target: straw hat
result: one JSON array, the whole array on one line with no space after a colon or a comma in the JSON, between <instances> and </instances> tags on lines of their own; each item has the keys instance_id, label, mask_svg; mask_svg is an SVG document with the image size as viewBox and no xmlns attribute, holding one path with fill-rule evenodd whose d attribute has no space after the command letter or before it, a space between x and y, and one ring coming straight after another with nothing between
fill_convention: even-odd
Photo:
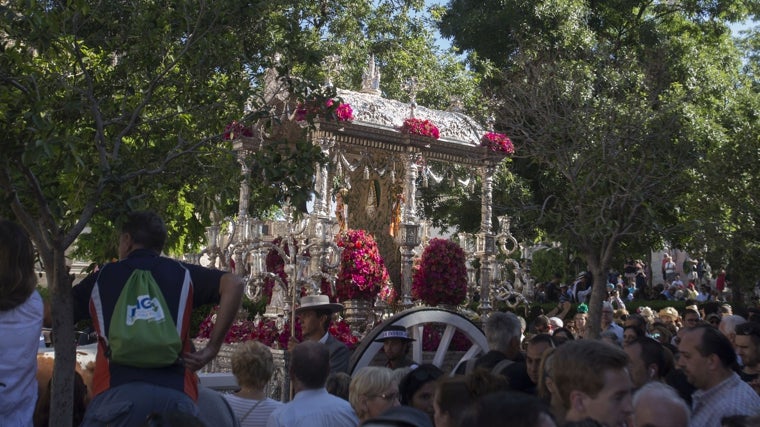
<instances>
[{"instance_id":1,"label":"straw hat","mask_svg":"<svg viewBox=\"0 0 760 427\"><path fill-rule=\"evenodd\" d=\"M409 336L405 327L397 325L391 325L381 332L379 336L373 342L383 342L388 339L397 339L409 342L416 340Z\"/></svg>"},{"instance_id":2,"label":"straw hat","mask_svg":"<svg viewBox=\"0 0 760 427\"><path fill-rule=\"evenodd\" d=\"M675 320L676 319L678 319L679 315L676 309L672 307L665 307L658 312L658 316L661 318L666 317L670 317Z\"/></svg>"},{"instance_id":3,"label":"straw hat","mask_svg":"<svg viewBox=\"0 0 760 427\"><path fill-rule=\"evenodd\" d=\"M344 310L344 305L337 303L330 303L328 295L307 295L300 298L300 306L294 311L298 314L306 310L328 310L334 312L338 312Z\"/></svg>"}]
</instances>

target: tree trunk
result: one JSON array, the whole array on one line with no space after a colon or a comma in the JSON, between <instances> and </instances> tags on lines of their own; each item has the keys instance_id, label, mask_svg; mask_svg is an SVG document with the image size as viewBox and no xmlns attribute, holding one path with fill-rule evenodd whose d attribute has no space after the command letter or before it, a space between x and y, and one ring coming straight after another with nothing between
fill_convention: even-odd
<instances>
[{"instance_id":1,"label":"tree trunk","mask_svg":"<svg viewBox=\"0 0 760 427\"><path fill-rule=\"evenodd\" d=\"M67 267L63 248L58 247L53 250L52 259L51 269L47 267L46 272L48 283L52 285L50 294L53 325L53 341L55 354L50 413L50 427L71 427L73 415L74 380L75 358L75 347L73 317L73 303L71 295L71 289L72 285Z\"/></svg>"},{"instance_id":2,"label":"tree trunk","mask_svg":"<svg viewBox=\"0 0 760 427\"><path fill-rule=\"evenodd\" d=\"M587 255L588 268L593 275L593 287L589 304L589 316L588 321L591 327L590 332L591 334L589 338L598 339L601 331L601 315L602 303L606 298L606 277L603 266L597 259Z\"/></svg>"}]
</instances>

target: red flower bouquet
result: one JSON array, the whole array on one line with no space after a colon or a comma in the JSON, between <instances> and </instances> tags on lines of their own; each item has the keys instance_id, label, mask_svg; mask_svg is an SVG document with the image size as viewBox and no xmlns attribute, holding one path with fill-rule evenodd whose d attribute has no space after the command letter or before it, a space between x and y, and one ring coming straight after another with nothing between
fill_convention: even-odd
<instances>
[{"instance_id":1,"label":"red flower bouquet","mask_svg":"<svg viewBox=\"0 0 760 427\"><path fill-rule=\"evenodd\" d=\"M510 139L506 135L498 133L492 132L487 132L482 136L481 141L481 146L488 147L491 151L504 153L510 155L514 153L514 148L513 144Z\"/></svg>"},{"instance_id":2,"label":"red flower bouquet","mask_svg":"<svg viewBox=\"0 0 760 427\"><path fill-rule=\"evenodd\" d=\"M237 138L244 137L252 137L253 133L252 129L236 121L233 121L225 127L224 134L224 139L229 140L233 140Z\"/></svg>"},{"instance_id":3,"label":"red flower bouquet","mask_svg":"<svg viewBox=\"0 0 760 427\"><path fill-rule=\"evenodd\" d=\"M401 128L401 132L411 134L425 136L437 139L441 136L439 130L431 121L417 118L406 118Z\"/></svg>"},{"instance_id":4,"label":"red flower bouquet","mask_svg":"<svg viewBox=\"0 0 760 427\"><path fill-rule=\"evenodd\" d=\"M344 320L337 320L339 321L332 322L329 331L330 334L343 343L347 346L349 350L353 350L357 346L359 342L359 338L353 334L348 323Z\"/></svg>"},{"instance_id":5,"label":"red flower bouquet","mask_svg":"<svg viewBox=\"0 0 760 427\"><path fill-rule=\"evenodd\" d=\"M466 259L463 249L457 244L447 239L433 238L423 252L419 263L414 271L411 291L413 298L421 300L427 304L434 306L440 304L458 305L466 299L467 283Z\"/></svg>"},{"instance_id":6,"label":"red flower bouquet","mask_svg":"<svg viewBox=\"0 0 760 427\"><path fill-rule=\"evenodd\" d=\"M379 252L377 244L372 236L363 230L349 230L340 234L336 237L338 246L343 248L340 267L335 285L336 297L338 301L357 299L371 300L376 297L382 285L389 281L389 276L383 260Z\"/></svg>"}]
</instances>

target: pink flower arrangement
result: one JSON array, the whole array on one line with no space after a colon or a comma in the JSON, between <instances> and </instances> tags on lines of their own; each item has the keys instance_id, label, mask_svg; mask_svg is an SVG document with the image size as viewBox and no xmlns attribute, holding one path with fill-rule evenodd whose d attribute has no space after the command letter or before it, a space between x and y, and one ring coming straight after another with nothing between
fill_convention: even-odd
<instances>
[{"instance_id":1,"label":"pink flower arrangement","mask_svg":"<svg viewBox=\"0 0 760 427\"><path fill-rule=\"evenodd\" d=\"M514 147L512 141L506 135L499 133L491 132L487 132L482 136L481 141L481 146L488 147L491 151L504 153L510 155L514 153Z\"/></svg>"},{"instance_id":2,"label":"pink flower arrangement","mask_svg":"<svg viewBox=\"0 0 760 427\"><path fill-rule=\"evenodd\" d=\"M373 300L378 293L382 285L389 281L389 276L383 260L379 252L377 244L372 235L363 230L349 230L336 236L337 245L343 248L339 270L335 286L337 301L343 301L353 299Z\"/></svg>"},{"instance_id":3,"label":"pink flower arrangement","mask_svg":"<svg viewBox=\"0 0 760 427\"><path fill-rule=\"evenodd\" d=\"M237 138L244 137L253 137L253 132L251 128L246 126L241 123L236 121L233 121L225 127L224 135L224 139L229 140L233 140Z\"/></svg>"},{"instance_id":4,"label":"pink flower arrangement","mask_svg":"<svg viewBox=\"0 0 760 427\"><path fill-rule=\"evenodd\" d=\"M312 120L321 115L326 118L341 121L350 121L354 120L353 111L350 104L342 102L340 99L327 99L322 107L319 101L315 100L306 101L298 104L295 111L294 120L298 122L302 122Z\"/></svg>"},{"instance_id":5,"label":"pink flower arrangement","mask_svg":"<svg viewBox=\"0 0 760 427\"><path fill-rule=\"evenodd\" d=\"M406 118L401 128L401 132L411 134L425 136L437 139L441 136L439 130L431 121L417 118Z\"/></svg>"},{"instance_id":6,"label":"pink flower arrangement","mask_svg":"<svg viewBox=\"0 0 760 427\"><path fill-rule=\"evenodd\" d=\"M412 289L412 297L421 300L427 304L433 306L440 304L458 305L466 299L467 283L466 259L463 249L457 244L447 239L434 238L429 241L413 274Z\"/></svg>"},{"instance_id":7,"label":"pink flower arrangement","mask_svg":"<svg viewBox=\"0 0 760 427\"><path fill-rule=\"evenodd\" d=\"M338 101L338 103L334 111L335 116L338 121L351 121L354 119L353 115L353 111L349 103L343 103L342 101ZM326 104L329 110L336 103L331 99L329 99Z\"/></svg>"}]
</instances>

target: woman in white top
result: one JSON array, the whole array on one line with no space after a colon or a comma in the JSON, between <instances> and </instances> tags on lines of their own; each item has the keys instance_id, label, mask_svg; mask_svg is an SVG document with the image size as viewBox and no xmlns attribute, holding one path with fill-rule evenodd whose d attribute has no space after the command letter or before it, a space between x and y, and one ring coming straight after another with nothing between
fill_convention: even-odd
<instances>
[{"instance_id":1,"label":"woman in white top","mask_svg":"<svg viewBox=\"0 0 760 427\"><path fill-rule=\"evenodd\" d=\"M273 359L269 348L257 341L248 341L234 352L232 358L232 370L240 388L239 392L224 395L242 427L265 427L270 414L283 403L266 397L265 389L272 376L274 368Z\"/></svg>"},{"instance_id":2,"label":"woman in white top","mask_svg":"<svg viewBox=\"0 0 760 427\"><path fill-rule=\"evenodd\" d=\"M43 302L35 288L37 283L34 267L35 258L33 245L24 231L16 224L6 220L0 220L0 330L3 334L0 344L0 409L0 424L4 426L32 426L34 410L38 395L38 387L36 378L37 364L37 351L39 347L43 316Z\"/></svg>"}]
</instances>

